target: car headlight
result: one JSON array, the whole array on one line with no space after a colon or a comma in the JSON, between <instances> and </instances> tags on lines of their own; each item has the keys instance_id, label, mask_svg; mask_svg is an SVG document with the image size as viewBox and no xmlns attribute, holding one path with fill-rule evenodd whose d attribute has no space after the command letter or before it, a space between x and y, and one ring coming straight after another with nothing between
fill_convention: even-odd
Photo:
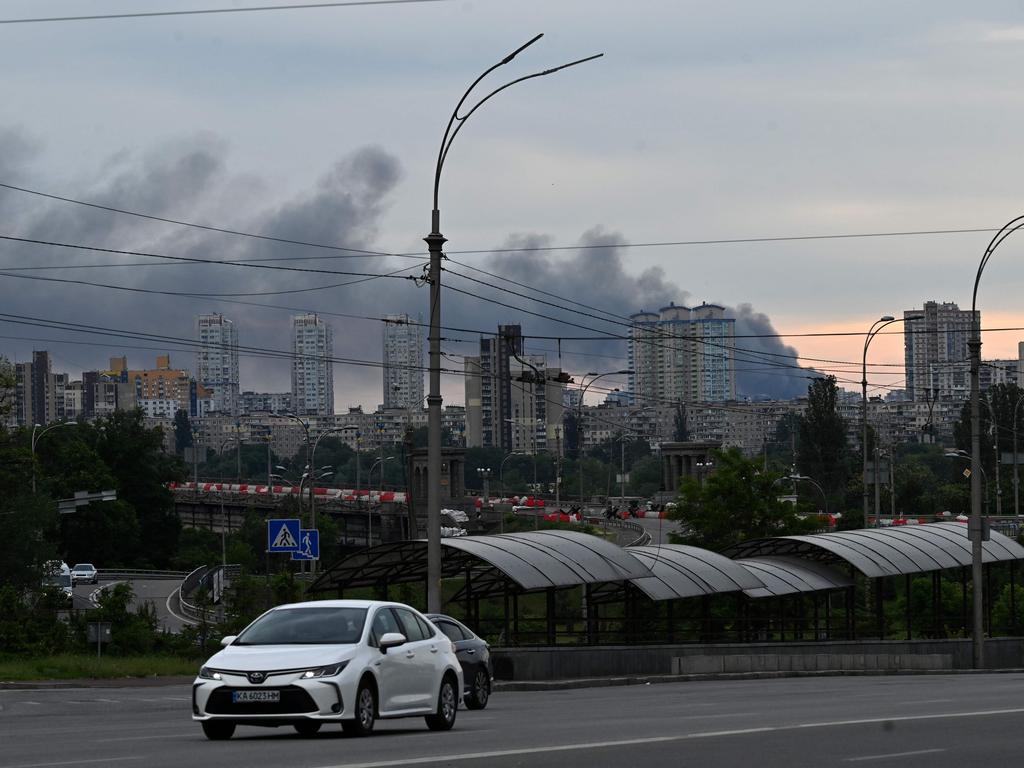
<instances>
[{"instance_id":1,"label":"car headlight","mask_svg":"<svg viewBox=\"0 0 1024 768\"><path fill-rule=\"evenodd\" d=\"M309 679L335 676L341 672L347 665L349 661L345 661L336 664L309 669L302 673L300 679Z\"/></svg>"},{"instance_id":2,"label":"car headlight","mask_svg":"<svg viewBox=\"0 0 1024 768\"><path fill-rule=\"evenodd\" d=\"M220 672L209 668L203 665L199 671L199 677L202 679L216 680L218 681L222 680L222 676Z\"/></svg>"}]
</instances>

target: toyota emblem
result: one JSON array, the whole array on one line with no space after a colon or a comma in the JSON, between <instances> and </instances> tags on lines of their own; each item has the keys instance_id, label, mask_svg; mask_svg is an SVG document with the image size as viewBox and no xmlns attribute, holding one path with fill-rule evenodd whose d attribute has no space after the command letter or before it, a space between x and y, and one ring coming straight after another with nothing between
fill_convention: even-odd
<instances>
[{"instance_id":1,"label":"toyota emblem","mask_svg":"<svg viewBox=\"0 0 1024 768\"><path fill-rule=\"evenodd\" d=\"M254 684L258 684L263 683L266 677L266 674L262 672L252 672L247 675L247 677L250 683Z\"/></svg>"}]
</instances>

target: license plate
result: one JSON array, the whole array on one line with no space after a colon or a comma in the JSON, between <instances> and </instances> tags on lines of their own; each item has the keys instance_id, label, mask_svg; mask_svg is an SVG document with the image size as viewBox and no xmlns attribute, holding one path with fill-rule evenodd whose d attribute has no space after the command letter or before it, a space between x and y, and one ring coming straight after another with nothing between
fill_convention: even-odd
<instances>
[{"instance_id":1,"label":"license plate","mask_svg":"<svg viewBox=\"0 0 1024 768\"><path fill-rule=\"evenodd\" d=\"M280 690L246 690L244 691L232 691L232 703L280 703Z\"/></svg>"}]
</instances>

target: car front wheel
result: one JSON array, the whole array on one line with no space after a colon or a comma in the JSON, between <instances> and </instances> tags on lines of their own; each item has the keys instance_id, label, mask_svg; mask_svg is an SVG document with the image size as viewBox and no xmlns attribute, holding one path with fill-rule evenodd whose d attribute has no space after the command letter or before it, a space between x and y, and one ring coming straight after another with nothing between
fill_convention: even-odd
<instances>
[{"instance_id":1,"label":"car front wheel","mask_svg":"<svg viewBox=\"0 0 1024 768\"><path fill-rule=\"evenodd\" d=\"M230 739L235 730L235 723L228 721L210 720L202 722L202 728L205 735L209 740L225 740Z\"/></svg>"},{"instance_id":2,"label":"car front wheel","mask_svg":"<svg viewBox=\"0 0 1024 768\"><path fill-rule=\"evenodd\" d=\"M360 685L357 691L355 707L355 718L351 720L342 720L342 726L345 732L357 736L367 736L373 731L376 714L376 697L374 688L364 680Z\"/></svg>"},{"instance_id":3,"label":"car front wheel","mask_svg":"<svg viewBox=\"0 0 1024 768\"><path fill-rule=\"evenodd\" d=\"M478 669L474 674L469 694L466 698L465 702L468 709L473 710L479 710L485 708L489 699L490 691L490 680L487 671L483 669Z\"/></svg>"},{"instance_id":4,"label":"car front wheel","mask_svg":"<svg viewBox=\"0 0 1024 768\"><path fill-rule=\"evenodd\" d=\"M424 717L428 728L435 731L450 730L455 723L457 711L457 697L454 683L450 677L445 677L442 682L438 696L437 710L434 714Z\"/></svg>"}]
</instances>

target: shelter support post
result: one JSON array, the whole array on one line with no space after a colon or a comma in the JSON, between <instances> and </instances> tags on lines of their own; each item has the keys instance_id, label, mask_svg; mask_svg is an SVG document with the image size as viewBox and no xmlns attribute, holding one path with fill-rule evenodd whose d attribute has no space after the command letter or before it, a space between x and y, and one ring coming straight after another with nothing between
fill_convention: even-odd
<instances>
[{"instance_id":1,"label":"shelter support post","mask_svg":"<svg viewBox=\"0 0 1024 768\"><path fill-rule=\"evenodd\" d=\"M908 641L912 639L912 617L911 594L912 589L911 582L911 575L905 575L906 615L906 638Z\"/></svg>"},{"instance_id":2,"label":"shelter support post","mask_svg":"<svg viewBox=\"0 0 1024 768\"><path fill-rule=\"evenodd\" d=\"M503 585L503 600L504 604L503 623L503 632L502 636L505 645L513 645L510 641L510 598L507 579L505 579Z\"/></svg>"},{"instance_id":3,"label":"shelter support post","mask_svg":"<svg viewBox=\"0 0 1024 768\"><path fill-rule=\"evenodd\" d=\"M942 636L941 609L941 574L938 570L932 573L932 602L933 624L933 637L937 638Z\"/></svg>"},{"instance_id":4,"label":"shelter support post","mask_svg":"<svg viewBox=\"0 0 1024 768\"><path fill-rule=\"evenodd\" d=\"M875 595L876 629L879 640L885 640L884 612L883 608L884 588L884 578L880 577L875 580Z\"/></svg>"},{"instance_id":5,"label":"shelter support post","mask_svg":"<svg viewBox=\"0 0 1024 768\"><path fill-rule=\"evenodd\" d=\"M813 631L814 641L821 640L820 631L819 597L816 592L812 594L813 608Z\"/></svg>"},{"instance_id":6,"label":"shelter support post","mask_svg":"<svg viewBox=\"0 0 1024 768\"><path fill-rule=\"evenodd\" d=\"M550 587L546 589L546 620L547 642L549 646L554 646L556 642L555 589L556 588Z\"/></svg>"},{"instance_id":7,"label":"shelter support post","mask_svg":"<svg viewBox=\"0 0 1024 768\"><path fill-rule=\"evenodd\" d=\"M675 640L675 619L674 615L675 611L675 600L666 600L666 631L667 641L672 644Z\"/></svg>"},{"instance_id":8,"label":"shelter support post","mask_svg":"<svg viewBox=\"0 0 1024 768\"><path fill-rule=\"evenodd\" d=\"M512 645L517 645L520 633L519 622L519 614L518 591L512 593L513 611L512 615L513 619L513 628L512 633L513 641Z\"/></svg>"},{"instance_id":9,"label":"shelter support post","mask_svg":"<svg viewBox=\"0 0 1024 768\"><path fill-rule=\"evenodd\" d=\"M596 608L593 603L592 585L588 583L584 585L584 602L586 609L585 622L586 620L586 642L590 645L596 644L597 640L596 635Z\"/></svg>"},{"instance_id":10,"label":"shelter support post","mask_svg":"<svg viewBox=\"0 0 1024 768\"><path fill-rule=\"evenodd\" d=\"M967 568L961 568L962 616L962 630L966 633L969 626L968 614L967 591Z\"/></svg>"},{"instance_id":11,"label":"shelter support post","mask_svg":"<svg viewBox=\"0 0 1024 768\"><path fill-rule=\"evenodd\" d=\"M832 609L832 592L826 592L824 595L825 621L825 633L827 641L832 639L831 617Z\"/></svg>"},{"instance_id":12,"label":"shelter support post","mask_svg":"<svg viewBox=\"0 0 1024 768\"><path fill-rule=\"evenodd\" d=\"M1016 561L1011 560L1009 566L1010 602L1010 610L1011 618L1009 632L1015 635L1018 633L1018 626L1016 609L1015 604L1015 565Z\"/></svg>"},{"instance_id":13,"label":"shelter support post","mask_svg":"<svg viewBox=\"0 0 1024 768\"><path fill-rule=\"evenodd\" d=\"M987 633L990 637L992 633L992 606L994 601L991 598L992 594L991 573L991 565L985 565L983 568L985 586L984 597L985 620Z\"/></svg>"}]
</instances>

